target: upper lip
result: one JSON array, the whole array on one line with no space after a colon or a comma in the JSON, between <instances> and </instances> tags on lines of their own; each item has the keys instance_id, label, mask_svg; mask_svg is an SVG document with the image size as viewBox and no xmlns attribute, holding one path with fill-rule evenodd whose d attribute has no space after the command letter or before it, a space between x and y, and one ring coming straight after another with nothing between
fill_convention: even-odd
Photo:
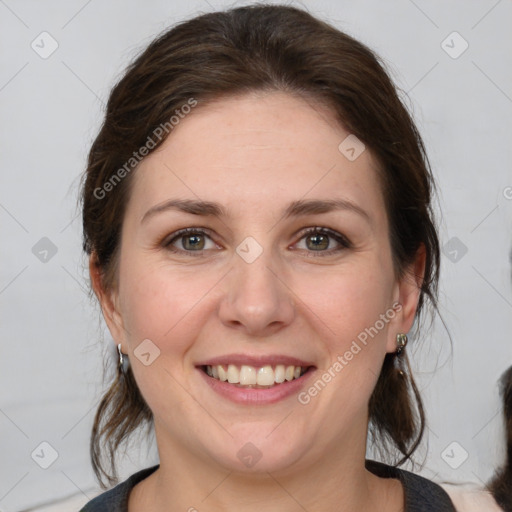
<instances>
[{"instance_id":1,"label":"upper lip","mask_svg":"<svg viewBox=\"0 0 512 512\"><path fill-rule=\"evenodd\" d=\"M275 366L280 364L290 366L295 366L306 367L315 366L311 363L291 356L277 354L269 355L228 354L211 358L198 363L195 366L207 366L226 365L233 364L239 366L246 365L256 367L261 367L267 365Z\"/></svg>"}]
</instances>

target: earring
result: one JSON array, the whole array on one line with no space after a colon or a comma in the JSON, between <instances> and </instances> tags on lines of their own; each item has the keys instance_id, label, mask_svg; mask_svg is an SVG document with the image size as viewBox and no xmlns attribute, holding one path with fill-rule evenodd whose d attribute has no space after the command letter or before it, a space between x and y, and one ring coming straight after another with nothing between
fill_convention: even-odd
<instances>
[{"instance_id":1,"label":"earring","mask_svg":"<svg viewBox=\"0 0 512 512\"><path fill-rule=\"evenodd\" d=\"M396 340L397 346L396 355L400 355L404 349L407 344L408 339L406 334L400 333L399 332L396 336Z\"/></svg>"},{"instance_id":2,"label":"earring","mask_svg":"<svg viewBox=\"0 0 512 512\"><path fill-rule=\"evenodd\" d=\"M121 373L126 373L127 370L129 366L129 361L128 357L123 354L121 350L121 344L118 344L117 348L118 350L119 357L119 361L118 368Z\"/></svg>"},{"instance_id":3,"label":"earring","mask_svg":"<svg viewBox=\"0 0 512 512\"><path fill-rule=\"evenodd\" d=\"M402 333L398 333L396 337L397 351L396 349L395 355L397 356L395 359L396 362L398 375L402 378L405 378L403 355L401 358L402 351L403 352L408 340L407 335Z\"/></svg>"}]
</instances>

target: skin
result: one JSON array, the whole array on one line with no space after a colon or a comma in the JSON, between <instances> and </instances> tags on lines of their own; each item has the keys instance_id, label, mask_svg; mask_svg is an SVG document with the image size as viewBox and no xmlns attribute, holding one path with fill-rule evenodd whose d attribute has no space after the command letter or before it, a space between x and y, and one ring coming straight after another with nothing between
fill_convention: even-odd
<instances>
[{"instance_id":1,"label":"skin","mask_svg":"<svg viewBox=\"0 0 512 512\"><path fill-rule=\"evenodd\" d=\"M377 176L377 163L368 149L351 162L337 148L348 135L324 107L286 93L263 92L223 99L197 108L177 125L162 146L142 161L136 172L123 226L117 287L105 291L91 259L91 278L113 338L129 356L137 384L153 413L161 468L136 486L130 495L129 512L197 509L213 511L235 510L316 511L403 510L403 489L398 480L378 478L364 468L368 421L367 406L386 353L396 351L396 333L408 333L414 319L424 267L424 254L420 252L402 280L393 271L387 214ZM272 405L235 404L212 391L195 367L199 361L226 354L285 354L313 362L316 368L312 383L332 366L338 355L346 353L358 334L376 322L397 301L402 307L377 335L306 405L299 404L296 394ZM283 219L282 212L290 202L301 199L340 199L348 200L363 209L369 218L349 209ZM216 201L231 215L219 218L169 210L140 221L149 209L172 198ZM177 230L189 227L211 230L198 257L182 237L171 245L182 253L173 253L160 242L169 241ZM347 249L330 236L325 255L302 230L316 226L332 229L351 241ZM160 356L146 367L132 353L144 339L149 339L160 349ZM254 262L248 263L235 252L238 245L250 235L264 250ZM248 441L255 445L263 456L252 468L245 467L236 454Z\"/></svg>"}]
</instances>

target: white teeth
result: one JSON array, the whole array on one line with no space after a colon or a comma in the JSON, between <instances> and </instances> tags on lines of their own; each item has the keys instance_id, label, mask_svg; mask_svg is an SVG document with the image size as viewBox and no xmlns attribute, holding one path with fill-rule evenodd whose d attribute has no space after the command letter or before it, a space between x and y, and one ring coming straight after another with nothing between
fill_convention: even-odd
<instances>
[{"instance_id":1,"label":"white teeth","mask_svg":"<svg viewBox=\"0 0 512 512\"><path fill-rule=\"evenodd\" d=\"M222 365L208 366L205 367L206 373L211 377L224 382L227 381L232 384L251 387L260 386L267 387L282 383L286 381L291 381L298 378L305 372L306 368L298 366L278 364L274 368L270 365L265 365L259 368L247 365L238 366L230 363L227 367Z\"/></svg>"},{"instance_id":2,"label":"white teeth","mask_svg":"<svg viewBox=\"0 0 512 512\"><path fill-rule=\"evenodd\" d=\"M227 375L227 379L229 383L239 383L239 377L240 373L238 368L234 365L230 364L228 367Z\"/></svg>"},{"instance_id":3,"label":"white teeth","mask_svg":"<svg viewBox=\"0 0 512 512\"><path fill-rule=\"evenodd\" d=\"M227 376L227 373L223 366L219 365L216 366L218 372L218 376L219 380L226 382L228 378ZM208 366L207 367L208 369Z\"/></svg>"},{"instance_id":4,"label":"white teeth","mask_svg":"<svg viewBox=\"0 0 512 512\"><path fill-rule=\"evenodd\" d=\"M281 383L285 381L285 366L283 365L277 365L275 371L275 382L277 383Z\"/></svg>"},{"instance_id":5,"label":"white teeth","mask_svg":"<svg viewBox=\"0 0 512 512\"><path fill-rule=\"evenodd\" d=\"M240 385L253 385L257 383L257 376L255 368L251 366L242 365L240 370L239 381Z\"/></svg>"},{"instance_id":6,"label":"white teeth","mask_svg":"<svg viewBox=\"0 0 512 512\"><path fill-rule=\"evenodd\" d=\"M271 366L267 365L267 366L262 367L258 370L257 377L257 384L265 386L274 385L274 372Z\"/></svg>"}]
</instances>

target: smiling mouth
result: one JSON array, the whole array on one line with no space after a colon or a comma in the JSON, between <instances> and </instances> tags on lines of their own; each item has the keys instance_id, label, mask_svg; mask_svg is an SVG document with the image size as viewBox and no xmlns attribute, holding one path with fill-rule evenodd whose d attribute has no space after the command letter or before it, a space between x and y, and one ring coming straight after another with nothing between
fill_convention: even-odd
<instances>
[{"instance_id":1,"label":"smiling mouth","mask_svg":"<svg viewBox=\"0 0 512 512\"><path fill-rule=\"evenodd\" d=\"M287 382L299 379L306 373L315 367L309 366L305 367L279 364L275 365L266 365L258 367L247 365L241 365L230 364L226 365L205 365L198 367L210 377L219 381L228 383L236 387L245 388L266 389L275 387Z\"/></svg>"}]
</instances>

